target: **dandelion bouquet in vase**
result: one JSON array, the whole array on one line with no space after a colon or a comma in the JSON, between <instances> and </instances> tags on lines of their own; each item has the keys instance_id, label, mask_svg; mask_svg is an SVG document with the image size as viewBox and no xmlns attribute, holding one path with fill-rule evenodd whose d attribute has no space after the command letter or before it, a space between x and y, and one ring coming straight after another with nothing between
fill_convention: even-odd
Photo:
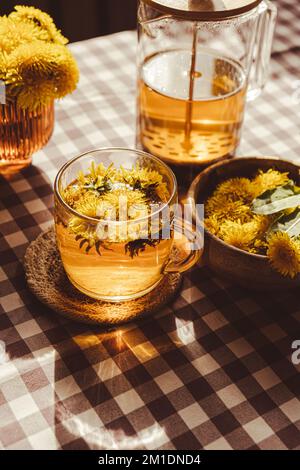
<instances>
[{"instance_id":1,"label":"dandelion bouquet in vase","mask_svg":"<svg viewBox=\"0 0 300 470\"><path fill-rule=\"evenodd\" d=\"M62 97L76 89L79 76L78 68L74 57L66 46L68 41L56 27L49 15L33 7L16 6L14 11L8 16L0 16L0 80L5 89L5 102L0 105L0 173L12 173L29 164L31 154L43 146L48 140L52 134L54 122L54 100Z\"/></svg>"}]
</instances>

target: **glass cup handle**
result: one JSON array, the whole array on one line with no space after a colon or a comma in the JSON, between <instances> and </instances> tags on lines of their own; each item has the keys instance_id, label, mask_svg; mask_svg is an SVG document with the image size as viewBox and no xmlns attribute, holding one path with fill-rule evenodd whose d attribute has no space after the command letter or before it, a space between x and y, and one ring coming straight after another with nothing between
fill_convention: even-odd
<instances>
[{"instance_id":1,"label":"glass cup handle","mask_svg":"<svg viewBox=\"0 0 300 470\"><path fill-rule=\"evenodd\" d=\"M277 14L277 8L274 4L268 0L264 0L259 7L261 10L257 28L256 39L254 47L253 65L251 73L247 96L248 101L251 101L258 97L263 89L267 81L269 73L271 53Z\"/></svg>"},{"instance_id":2,"label":"glass cup handle","mask_svg":"<svg viewBox=\"0 0 300 470\"><path fill-rule=\"evenodd\" d=\"M164 273L181 273L186 271L195 265L199 260L203 251L204 239L203 234L195 230L194 226L192 224L185 221L183 222L176 219L174 225L174 240L170 260L164 268Z\"/></svg>"}]
</instances>

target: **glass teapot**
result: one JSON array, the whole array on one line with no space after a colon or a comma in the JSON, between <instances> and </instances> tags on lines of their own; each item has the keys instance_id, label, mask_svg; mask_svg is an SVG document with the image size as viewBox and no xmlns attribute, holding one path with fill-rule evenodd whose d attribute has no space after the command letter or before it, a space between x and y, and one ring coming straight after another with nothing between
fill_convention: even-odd
<instances>
[{"instance_id":1,"label":"glass teapot","mask_svg":"<svg viewBox=\"0 0 300 470\"><path fill-rule=\"evenodd\" d=\"M258 97L267 80L277 8L268 0L140 0L138 12L138 65L137 146L175 166L189 165L197 168L234 155L240 139L246 101Z\"/></svg>"}]
</instances>

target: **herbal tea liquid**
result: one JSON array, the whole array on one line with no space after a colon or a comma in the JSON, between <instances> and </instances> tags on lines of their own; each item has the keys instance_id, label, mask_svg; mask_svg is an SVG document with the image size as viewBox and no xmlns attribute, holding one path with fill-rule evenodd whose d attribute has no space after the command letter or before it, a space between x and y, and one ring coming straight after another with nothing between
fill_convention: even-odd
<instances>
[{"instance_id":1,"label":"herbal tea liquid","mask_svg":"<svg viewBox=\"0 0 300 470\"><path fill-rule=\"evenodd\" d=\"M193 80L193 101L189 100L190 92L190 76L192 52L185 50L173 50L156 54L147 59L142 68L139 86L139 139L142 146L148 152L174 164L198 163L208 163L213 160L232 154L239 143L244 112L247 83L243 69L237 62L215 55L209 51L203 50L196 52ZM190 116L189 130L187 128L188 108Z\"/></svg>"},{"instance_id":2,"label":"herbal tea liquid","mask_svg":"<svg viewBox=\"0 0 300 470\"><path fill-rule=\"evenodd\" d=\"M105 248L100 247L100 256L94 245L86 254L85 249L80 247L75 235L67 228L60 224L56 224L56 234L62 260L66 271L72 282L80 290L93 297L97 297L97 292L99 292L99 298L105 300L105 296L109 300L123 300L127 297L132 298L143 291L147 292L161 279L165 265L169 259L170 247L172 244L172 239L160 240L158 244L154 246L146 246L144 250L136 250L136 253L131 256L130 252L126 247L126 243L111 243Z\"/></svg>"}]
</instances>

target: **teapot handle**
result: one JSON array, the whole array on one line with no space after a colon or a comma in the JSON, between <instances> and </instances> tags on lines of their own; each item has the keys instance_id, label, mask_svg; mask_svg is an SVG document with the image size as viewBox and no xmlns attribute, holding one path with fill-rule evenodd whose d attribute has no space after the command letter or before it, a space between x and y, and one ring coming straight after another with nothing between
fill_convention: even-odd
<instances>
[{"instance_id":1,"label":"teapot handle","mask_svg":"<svg viewBox=\"0 0 300 470\"><path fill-rule=\"evenodd\" d=\"M256 39L254 47L253 65L249 84L247 97L248 101L252 101L258 97L262 91L267 81L269 73L272 45L277 15L277 8L274 4L268 0L264 0L259 7L261 10L258 21Z\"/></svg>"}]
</instances>

